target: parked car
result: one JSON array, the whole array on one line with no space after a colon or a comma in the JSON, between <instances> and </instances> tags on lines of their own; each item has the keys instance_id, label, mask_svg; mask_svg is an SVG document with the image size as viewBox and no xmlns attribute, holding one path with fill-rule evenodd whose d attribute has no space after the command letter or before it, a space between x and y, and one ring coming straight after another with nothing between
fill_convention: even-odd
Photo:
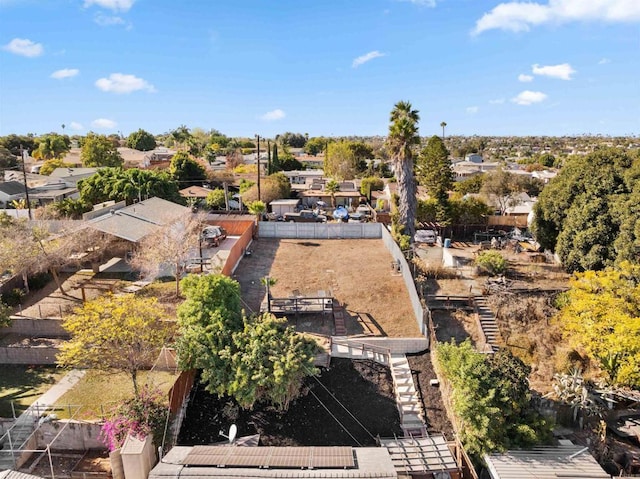
<instances>
[{"instance_id":1,"label":"parked car","mask_svg":"<svg viewBox=\"0 0 640 479\"><path fill-rule=\"evenodd\" d=\"M227 237L227 232L223 227L219 226L209 226L204 228L202 232L202 241L209 246L219 246L220 242L225 240Z\"/></svg>"},{"instance_id":2,"label":"parked car","mask_svg":"<svg viewBox=\"0 0 640 479\"><path fill-rule=\"evenodd\" d=\"M302 210L296 213L290 212L285 213L283 217L284 221L291 222L326 222L328 218L324 215L318 214L311 210Z\"/></svg>"},{"instance_id":3,"label":"parked car","mask_svg":"<svg viewBox=\"0 0 640 479\"><path fill-rule=\"evenodd\" d=\"M367 220L366 216L362 213L358 212L354 213L350 213L348 221L350 223L359 223L366 222Z\"/></svg>"},{"instance_id":4,"label":"parked car","mask_svg":"<svg viewBox=\"0 0 640 479\"><path fill-rule=\"evenodd\" d=\"M437 233L433 230L428 229L424 230L417 230L414 236L415 243L435 244L437 240Z\"/></svg>"}]
</instances>

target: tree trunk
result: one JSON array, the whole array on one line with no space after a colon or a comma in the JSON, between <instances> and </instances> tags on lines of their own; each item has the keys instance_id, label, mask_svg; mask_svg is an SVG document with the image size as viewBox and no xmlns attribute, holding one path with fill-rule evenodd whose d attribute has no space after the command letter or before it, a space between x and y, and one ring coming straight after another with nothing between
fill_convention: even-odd
<instances>
[{"instance_id":1,"label":"tree trunk","mask_svg":"<svg viewBox=\"0 0 640 479\"><path fill-rule=\"evenodd\" d=\"M410 236L410 242L413 242L413 237L415 233L415 220L417 207L416 188L416 184L413 172L413 159L410 154L398 159L399 168L396 168L398 177L398 188L399 202L398 209L400 222L404 227L403 234Z\"/></svg>"},{"instance_id":2,"label":"tree trunk","mask_svg":"<svg viewBox=\"0 0 640 479\"><path fill-rule=\"evenodd\" d=\"M51 268L51 272L55 282L58 288L62 295L66 295L66 293L64 290L61 282L56 269L55 268Z\"/></svg>"},{"instance_id":3,"label":"tree trunk","mask_svg":"<svg viewBox=\"0 0 640 479\"><path fill-rule=\"evenodd\" d=\"M134 370L130 372L134 391L135 398L139 396L139 390L137 380L137 370Z\"/></svg>"},{"instance_id":4,"label":"tree trunk","mask_svg":"<svg viewBox=\"0 0 640 479\"><path fill-rule=\"evenodd\" d=\"M25 289L26 294L29 294L30 291L28 279L28 276L26 272L22 272L22 277Z\"/></svg>"},{"instance_id":5,"label":"tree trunk","mask_svg":"<svg viewBox=\"0 0 640 479\"><path fill-rule=\"evenodd\" d=\"M176 298L180 298L180 280L181 272L180 267L178 261L175 266L176 266Z\"/></svg>"}]
</instances>

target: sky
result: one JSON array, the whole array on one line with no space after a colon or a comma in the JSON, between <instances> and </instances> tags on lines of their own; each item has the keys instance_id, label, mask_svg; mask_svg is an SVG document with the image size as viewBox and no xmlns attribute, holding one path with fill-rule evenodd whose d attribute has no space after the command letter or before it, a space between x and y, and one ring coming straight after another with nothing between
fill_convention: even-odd
<instances>
[{"instance_id":1,"label":"sky","mask_svg":"<svg viewBox=\"0 0 640 479\"><path fill-rule=\"evenodd\" d=\"M392 105L401 100L409 101L420 113L420 134L426 136L442 133L441 122L446 122L446 135L640 135L640 0L531 0L525 1L459 0L0 0L0 135L55 132L80 135L88 132L129 134L140 127L157 135L181 126L216 129L229 136L270 137L287 131L307 133L311 136L387 135Z\"/></svg>"}]
</instances>

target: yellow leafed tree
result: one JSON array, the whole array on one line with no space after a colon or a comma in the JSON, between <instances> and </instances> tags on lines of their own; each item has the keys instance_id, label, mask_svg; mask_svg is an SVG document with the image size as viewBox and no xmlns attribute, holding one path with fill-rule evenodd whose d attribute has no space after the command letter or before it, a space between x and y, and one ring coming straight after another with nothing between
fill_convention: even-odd
<instances>
[{"instance_id":1,"label":"yellow leafed tree","mask_svg":"<svg viewBox=\"0 0 640 479\"><path fill-rule=\"evenodd\" d=\"M640 387L640 265L624 262L619 269L608 269L600 272L590 271L577 274L570 284L571 288L566 294L566 301L557 318L564 331L566 337L572 346L584 352L597 361L602 369L608 374L610 380L613 384Z\"/></svg>"},{"instance_id":2,"label":"yellow leafed tree","mask_svg":"<svg viewBox=\"0 0 640 479\"><path fill-rule=\"evenodd\" d=\"M149 368L157 357L161 349L169 339L173 328L172 323L163 321L165 314L155 298L143 298L130 295L118 297L110 294L86 303L82 307L77 309L74 315L64 318L63 327L71 334L71 339L62 345L57 361L60 366L90 368L112 372L124 372L130 375L136 397L138 393L137 375L139 371Z\"/></svg>"}]
</instances>

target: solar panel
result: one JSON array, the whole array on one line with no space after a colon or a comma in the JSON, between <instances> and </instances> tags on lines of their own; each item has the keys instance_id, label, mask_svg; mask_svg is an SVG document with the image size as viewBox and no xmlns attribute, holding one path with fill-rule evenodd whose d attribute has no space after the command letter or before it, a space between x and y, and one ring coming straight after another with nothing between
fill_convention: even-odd
<instances>
[{"instance_id":1,"label":"solar panel","mask_svg":"<svg viewBox=\"0 0 640 479\"><path fill-rule=\"evenodd\" d=\"M195 446L185 458L182 464L189 466L236 467L277 468L351 468L355 467L353 451L351 447L245 447L223 446Z\"/></svg>"}]
</instances>

